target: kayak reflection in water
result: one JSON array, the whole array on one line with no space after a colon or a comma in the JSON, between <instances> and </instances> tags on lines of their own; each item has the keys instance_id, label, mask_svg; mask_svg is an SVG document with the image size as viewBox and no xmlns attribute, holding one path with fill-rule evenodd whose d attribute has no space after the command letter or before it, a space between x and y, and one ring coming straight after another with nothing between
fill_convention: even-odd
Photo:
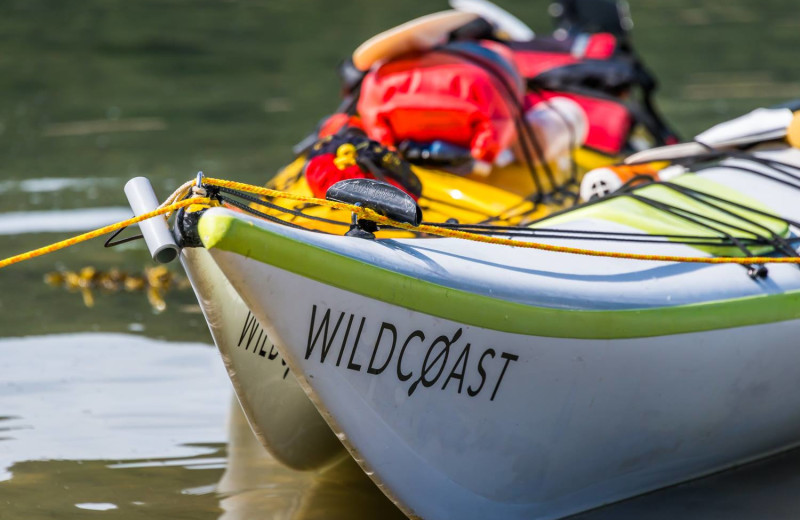
<instances>
[{"instance_id":1,"label":"kayak reflection in water","mask_svg":"<svg viewBox=\"0 0 800 520\"><path fill-rule=\"evenodd\" d=\"M217 492L222 495L220 506L224 511L219 520L240 520L265 516L298 520L324 517L328 520L371 519L402 519L406 518L363 472L351 457L344 457L326 468L318 471L300 472L288 468L271 457L254 436L237 400L233 397L230 408L228 456L226 469L217 486Z\"/></svg>"}]
</instances>

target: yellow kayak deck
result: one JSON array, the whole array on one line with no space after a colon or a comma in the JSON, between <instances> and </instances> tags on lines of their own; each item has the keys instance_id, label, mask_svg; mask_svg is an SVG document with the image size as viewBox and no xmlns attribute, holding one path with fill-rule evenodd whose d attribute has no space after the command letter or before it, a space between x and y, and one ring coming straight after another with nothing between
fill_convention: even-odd
<instances>
[{"instance_id":1,"label":"yellow kayak deck","mask_svg":"<svg viewBox=\"0 0 800 520\"><path fill-rule=\"evenodd\" d=\"M528 168L518 163L514 163L502 168L496 168L487 176L472 175L462 176L440 170L411 166L422 184L422 194L418 201L426 221L439 223L454 219L461 223L478 223L488 221L498 225L520 225L545 217L552 211L563 208L553 205L537 204L532 201L537 191L537 186ZM337 234L344 233L350 224L351 217L348 212L286 199L268 201L274 205L303 214L299 215L264 206L258 206L260 211L304 227ZM274 189L311 197L312 193L303 173L306 158L301 156L281 170L266 186ZM592 168L614 163L617 159L581 149L575 151L575 159L580 174ZM568 169L553 167L556 184L567 183L571 174ZM379 236L384 237L410 236L406 231L382 231ZM548 179L539 179L543 190L550 191L554 188Z\"/></svg>"}]
</instances>

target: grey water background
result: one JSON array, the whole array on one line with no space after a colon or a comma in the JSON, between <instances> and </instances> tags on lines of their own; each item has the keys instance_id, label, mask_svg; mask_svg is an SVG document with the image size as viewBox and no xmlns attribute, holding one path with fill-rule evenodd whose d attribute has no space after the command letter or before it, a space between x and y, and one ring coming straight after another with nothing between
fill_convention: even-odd
<instances>
[{"instance_id":1,"label":"grey water background","mask_svg":"<svg viewBox=\"0 0 800 520\"><path fill-rule=\"evenodd\" d=\"M148 175L162 198L200 169L210 175L261 184L291 158L291 147L339 102L335 65L364 39L409 19L446 7L445 3L419 0L366 2L219 0L82 0L4 0L0 2L0 257L12 255L124 217L127 211L122 186L131 176ZM152 264L139 242L108 250L97 240L0 271L0 519L77 518L384 518L400 515L351 462L324 474L299 474L280 469L256 446L231 397L232 392L191 291L173 289L166 296L167 309L155 312L142 292L94 292L95 306L84 307L82 295L44 284L46 272L87 267L138 273ZM685 136L752 109L800 97L800 9L794 0L631 0L636 48L662 84L657 100L668 120ZM790 454L582 515L584 519L797 518L800 514L800 454ZM505 0L500 3L541 33L551 30L546 1Z\"/></svg>"}]
</instances>

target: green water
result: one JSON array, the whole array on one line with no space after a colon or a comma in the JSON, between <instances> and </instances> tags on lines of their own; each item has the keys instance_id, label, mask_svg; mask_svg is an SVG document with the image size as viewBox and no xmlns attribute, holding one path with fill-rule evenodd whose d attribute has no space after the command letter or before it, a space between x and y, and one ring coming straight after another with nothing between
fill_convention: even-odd
<instances>
[{"instance_id":1,"label":"green water","mask_svg":"<svg viewBox=\"0 0 800 520\"><path fill-rule=\"evenodd\" d=\"M0 4L0 257L15 254L74 234L66 228L80 208L125 208L122 184L131 177L146 174L163 197L196 172L260 184L291 158L290 148L339 102L335 64L358 44L378 31L445 6L420 0L388 2L296 0L292 2L241 0L82 0L3 0ZM384 517L397 511L352 467L323 476L298 476L283 472L262 455L241 479L232 477L240 447L251 442L230 401L230 390L191 291L174 289L166 295L167 310L155 312L142 292L94 292L95 306L85 308L81 294L43 284L45 272L93 267L137 273L152 265L140 243L109 250L96 241L0 270L0 518L81 518L104 515L119 518L305 518ZM794 0L631 0L636 48L661 82L658 102L667 119L686 137L751 109L800 97L798 56L800 13ZM730 518L733 513L750 517L793 518L800 509L790 459L773 466L682 488L595 513L586 518ZM508 0L501 4L543 33L550 29L546 1ZM195 370L160 356L185 349L208 362ZM731 500L732 490L742 490L748 501ZM779 487L769 477L783 474ZM757 497L766 505L747 506Z\"/></svg>"}]
</instances>

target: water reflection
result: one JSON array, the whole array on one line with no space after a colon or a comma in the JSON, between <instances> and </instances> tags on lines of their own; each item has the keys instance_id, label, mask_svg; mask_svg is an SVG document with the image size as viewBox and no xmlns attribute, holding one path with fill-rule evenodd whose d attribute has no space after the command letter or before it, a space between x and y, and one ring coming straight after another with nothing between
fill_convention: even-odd
<instances>
[{"instance_id":1,"label":"water reflection","mask_svg":"<svg viewBox=\"0 0 800 520\"><path fill-rule=\"evenodd\" d=\"M182 491L213 485L223 471L219 467L203 468L201 462L206 457L198 457L198 467L180 465L121 469L109 468L116 462L104 460L54 460L18 462L11 467L13 479L0 483L0 518L17 519L86 518L88 509L95 509L94 515L110 514L117 518L129 519L148 518L167 518L216 519L221 513L216 493L190 494ZM203 446L215 458L224 457L224 444L210 444ZM140 462L170 462L171 459L148 459Z\"/></svg>"},{"instance_id":2,"label":"water reflection","mask_svg":"<svg viewBox=\"0 0 800 520\"><path fill-rule=\"evenodd\" d=\"M214 484L221 476L224 465L225 420L229 403L230 386L214 348L199 343L170 343L124 334L64 334L0 340L0 423L0 518L83 518L88 514L113 514L124 518L163 517L215 518L221 513L215 494L189 495L181 491Z\"/></svg>"},{"instance_id":3,"label":"water reflection","mask_svg":"<svg viewBox=\"0 0 800 520\"><path fill-rule=\"evenodd\" d=\"M661 490L595 511L571 517L574 520L674 520L689 518L700 520L797 520L800 508L800 450L796 449L772 458L685 484Z\"/></svg>"},{"instance_id":4,"label":"water reflection","mask_svg":"<svg viewBox=\"0 0 800 520\"><path fill-rule=\"evenodd\" d=\"M100 208L61 210L9 212L0 214L0 235L9 235L18 234L23 230L29 233L54 232L82 232L114 223L131 217L131 211L123 207Z\"/></svg>"},{"instance_id":5,"label":"water reflection","mask_svg":"<svg viewBox=\"0 0 800 520\"><path fill-rule=\"evenodd\" d=\"M227 467L216 489L221 496L220 505L224 512L219 519L224 520L265 519L282 519L305 520L323 518L327 520L364 519L405 519L404 515L382 494L351 458L345 459L323 472L300 472L288 469L275 461L255 439L235 399L231 406Z\"/></svg>"},{"instance_id":6,"label":"water reflection","mask_svg":"<svg viewBox=\"0 0 800 520\"><path fill-rule=\"evenodd\" d=\"M323 472L299 472L287 469L273 460L257 442L235 400L217 352L209 345L158 341L125 334L70 334L0 340L0 453L0 518L82 518L86 510L127 518L156 517L170 518L283 519L405 518L349 458Z\"/></svg>"},{"instance_id":7,"label":"water reflection","mask_svg":"<svg viewBox=\"0 0 800 520\"><path fill-rule=\"evenodd\" d=\"M125 334L67 334L0 339L0 415L6 417L0 454L0 480L9 479L13 473L9 468L20 462L57 459L72 460L127 460L154 457L193 457L214 452L218 449L204 444L225 442L224 420L227 412L230 384L215 350L207 345L192 343L168 343Z\"/></svg>"}]
</instances>

